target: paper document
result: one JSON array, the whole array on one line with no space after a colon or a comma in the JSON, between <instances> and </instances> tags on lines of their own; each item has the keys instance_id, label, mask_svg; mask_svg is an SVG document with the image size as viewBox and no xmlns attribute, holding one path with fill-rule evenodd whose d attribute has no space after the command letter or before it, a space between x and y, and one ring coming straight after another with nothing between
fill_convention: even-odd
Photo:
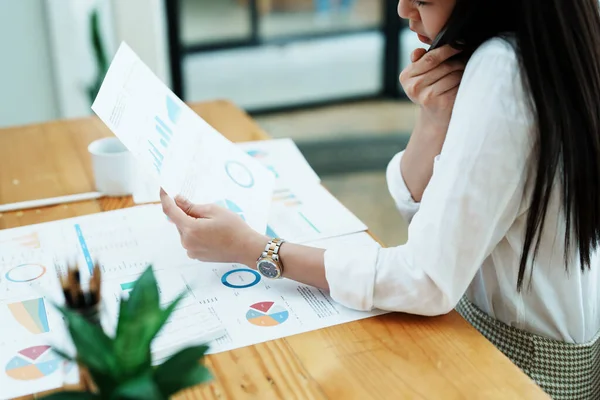
<instances>
[{"instance_id":1,"label":"paper document","mask_svg":"<svg viewBox=\"0 0 600 400\"><path fill-rule=\"evenodd\" d=\"M261 233L265 232L274 182L273 174L261 164L232 143L218 132L171 92L151 71L127 45L122 43L109 69L92 108L100 118L131 152L145 171L156 179L170 196L182 195L195 203L218 203L241 215L252 228Z\"/></svg>"},{"instance_id":2,"label":"paper document","mask_svg":"<svg viewBox=\"0 0 600 400\"><path fill-rule=\"evenodd\" d=\"M160 202L160 185L156 183L153 179L148 179L144 180L141 180L137 182L132 194L133 200L135 204L144 204L151 203Z\"/></svg>"},{"instance_id":3,"label":"paper document","mask_svg":"<svg viewBox=\"0 0 600 400\"><path fill-rule=\"evenodd\" d=\"M52 304L62 304L62 294L57 279L57 271L63 267L52 246L43 247L41 243L51 238L33 226L10 230L0 231L0 399L12 398L54 389L78 379L78 367L64 360L51 350L57 345L63 350L70 348L67 332L60 314ZM60 248L60 238L55 238L55 244Z\"/></svg>"},{"instance_id":4,"label":"paper document","mask_svg":"<svg viewBox=\"0 0 600 400\"><path fill-rule=\"evenodd\" d=\"M24 340L11 346L0 346L0 363L1 367L0 380L0 399L8 399L46 391L62 387L65 380L65 371L63 367L66 365L62 358L52 351L52 346L48 345L43 341L30 341Z\"/></svg>"},{"instance_id":5,"label":"paper document","mask_svg":"<svg viewBox=\"0 0 600 400\"><path fill-rule=\"evenodd\" d=\"M67 263L74 259L80 267L83 282L89 276L96 260L102 272L103 323L109 332L114 332L120 298L127 296L139 275L151 264L159 285L163 307L183 291L188 294L152 346L153 361L157 363L186 345L209 342L211 353L219 352L381 314L381 311L357 312L338 305L324 291L289 280L268 280L246 266L228 263L205 263L189 259L181 245L178 230L164 215L160 205L148 205L0 231L0 363L0 396L14 397L56 388L77 378L77 368L62 361L51 349L56 345L69 351L68 336L62 318L52 307L52 303L62 303L62 294L57 275L66 273ZM332 246L378 246L367 233L349 234L353 225L345 223L335 226L335 220L327 218L327 225L320 219L319 226L330 232L337 231L343 236L307 243L317 247L328 248ZM312 201L306 196L305 202L310 205Z\"/></svg>"},{"instance_id":6,"label":"paper document","mask_svg":"<svg viewBox=\"0 0 600 400\"><path fill-rule=\"evenodd\" d=\"M276 139L262 141L242 142L237 145L268 168L276 178L267 230L267 235L274 237L282 237L289 241L303 243L351 233L364 231L368 228L320 184L320 179L291 139Z\"/></svg>"},{"instance_id":7,"label":"paper document","mask_svg":"<svg viewBox=\"0 0 600 400\"><path fill-rule=\"evenodd\" d=\"M292 184L297 183L303 184L310 183L319 183L320 179L304 157L292 139L286 138L280 139L264 140L236 143L236 145L267 168L273 175L275 179L275 189L279 189L288 187ZM133 199L136 204L140 204L160 201L159 192L160 186L152 179L145 179L141 176L133 193Z\"/></svg>"},{"instance_id":8,"label":"paper document","mask_svg":"<svg viewBox=\"0 0 600 400\"><path fill-rule=\"evenodd\" d=\"M0 396L14 397L55 388L77 377L77 370L52 352L53 346L69 350L67 332L61 317L52 307L52 303L62 303L62 292L56 276L66 272L69 261L77 261L85 283L97 261L102 272L103 323L109 332L114 331L120 298L127 296L141 273L150 265L154 268L164 307L182 291L188 294L158 337L152 347L153 362L157 363L185 346L208 342L212 353L219 352L381 314L381 311L365 312L353 311L335 303L324 291L286 279L270 281L246 266L228 263L205 263L190 259L182 247L177 229L165 216L160 205L148 205L0 231L0 365ZM307 244L323 248L335 246L379 246L370 236L364 232L350 234L364 226L350 212L331 200L328 193L316 182L309 192L297 191L303 203L283 205L289 213L302 212L315 219L321 237L330 237L325 240L312 241ZM302 219L294 220L290 216L288 222L281 222L276 228L301 238L319 237L313 227ZM321 211L314 209L320 204L324 205Z\"/></svg>"},{"instance_id":9,"label":"paper document","mask_svg":"<svg viewBox=\"0 0 600 400\"><path fill-rule=\"evenodd\" d=\"M194 298L193 294L182 277L167 269L160 271L155 271L155 276L159 286L161 306L164 310L176 298L183 293L187 294L180 302L171 316L152 343L152 355L154 364L157 364L185 347L208 343L226 334L225 329L217 318ZM103 294L106 313L105 319L112 332L117 328L113 325L118 319L120 299L128 296L139 276L137 275L120 276L119 278L108 280L103 283Z\"/></svg>"},{"instance_id":10,"label":"paper document","mask_svg":"<svg viewBox=\"0 0 600 400\"><path fill-rule=\"evenodd\" d=\"M176 245L178 233L162 212L159 205L137 207L0 231L0 398L11 398L58 388L66 383L72 384L78 381L77 366L65 361L51 350L55 347L72 354L73 348L62 317L52 304L63 304L64 300L57 276L66 274L68 262L79 265L83 283L87 281L96 261L100 264L103 277L103 321L110 332L117 320L118 299L133 287L135 280L155 259L162 263L158 268L164 271L156 274L164 306L180 292L188 290L183 280L170 272L171 259L187 260L180 244ZM187 345L207 342L223 335L224 328L217 318L192 298L187 298L176 311L154 343L153 356L156 362ZM171 251L164 249L165 242Z\"/></svg>"},{"instance_id":11,"label":"paper document","mask_svg":"<svg viewBox=\"0 0 600 400\"><path fill-rule=\"evenodd\" d=\"M345 207L320 184L297 184L275 190L269 220L267 235L274 237L282 237L291 242L304 243L367 230L366 225Z\"/></svg>"},{"instance_id":12,"label":"paper document","mask_svg":"<svg viewBox=\"0 0 600 400\"><path fill-rule=\"evenodd\" d=\"M276 179L275 184L276 189L286 187L293 183L319 183L320 179L304 157L292 139L286 138L281 139L265 140L237 143L237 145L252 157L261 163L271 171Z\"/></svg>"},{"instance_id":13,"label":"paper document","mask_svg":"<svg viewBox=\"0 0 600 400\"><path fill-rule=\"evenodd\" d=\"M383 314L386 312L378 310L363 312L352 310L335 303L327 293L319 289L286 279L272 280L262 278L256 271L238 264L212 264L200 262L178 270L201 302L207 305L223 324L227 334L214 342L208 352L216 353L339 324ZM315 247L327 248L333 246L379 246L366 232L329 240L323 244L313 243Z\"/></svg>"},{"instance_id":14,"label":"paper document","mask_svg":"<svg viewBox=\"0 0 600 400\"><path fill-rule=\"evenodd\" d=\"M143 204L156 202L160 202L160 183L155 177L145 172L139 167L136 172L136 176L133 185L132 197L135 204Z\"/></svg>"}]
</instances>

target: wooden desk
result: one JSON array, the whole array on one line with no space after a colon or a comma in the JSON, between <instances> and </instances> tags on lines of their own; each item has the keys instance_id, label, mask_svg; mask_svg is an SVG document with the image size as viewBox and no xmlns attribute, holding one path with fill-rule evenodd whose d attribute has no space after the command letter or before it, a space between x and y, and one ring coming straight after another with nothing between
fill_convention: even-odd
<instances>
[{"instance_id":1,"label":"wooden desk","mask_svg":"<svg viewBox=\"0 0 600 400\"><path fill-rule=\"evenodd\" d=\"M217 378L212 384L183 392L179 398L210 399L524 399L532 400L548 398L535 384L456 313L452 312L446 316L429 318L400 314L390 314L289 337L208 357L207 364ZM92 140L112 134L96 117L79 120L64 121L0 130L0 204L93 191L93 177L86 147ZM0 228L8 228L132 206L131 198L116 198L0 214ZM221 101L194 105L193 109L223 134L234 141L258 140L269 137L245 113L229 103Z\"/></svg>"}]
</instances>

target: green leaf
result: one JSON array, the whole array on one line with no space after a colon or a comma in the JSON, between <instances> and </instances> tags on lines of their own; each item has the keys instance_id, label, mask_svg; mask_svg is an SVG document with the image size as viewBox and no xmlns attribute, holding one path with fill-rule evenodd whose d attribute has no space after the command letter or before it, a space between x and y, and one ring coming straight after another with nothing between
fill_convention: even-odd
<instances>
[{"instance_id":1,"label":"green leaf","mask_svg":"<svg viewBox=\"0 0 600 400\"><path fill-rule=\"evenodd\" d=\"M159 294L158 285L153 272L152 266L149 266L137 280L127 302L129 306L129 311L137 313L139 312L140 308L147 309L160 309L159 298Z\"/></svg>"},{"instance_id":2,"label":"green leaf","mask_svg":"<svg viewBox=\"0 0 600 400\"><path fill-rule=\"evenodd\" d=\"M212 381L212 376L209 370L204 366L199 364L182 373L171 381L158 383L159 388L165 397L173 396L173 395L182 390L186 389L208 382Z\"/></svg>"},{"instance_id":3,"label":"green leaf","mask_svg":"<svg viewBox=\"0 0 600 400\"><path fill-rule=\"evenodd\" d=\"M143 369L151 367L151 361L150 346L151 340L154 335L150 329L153 324L152 319L156 319L156 316L146 315L146 321L139 320L135 317L127 317L127 305L122 300L120 309L117 333L115 339L115 353L121 367L122 373L126 376L133 376L141 373Z\"/></svg>"},{"instance_id":4,"label":"green leaf","mask_svg":"<svg viewBox=\"0 0 600 400\"><path fill-rule=\"evenodd\" d=\"M96 400L101 398L97 395L92 393L87 392L75 391L66 391L54 393L48 396L43 397L42 400Z\"/></svg>"},{"instance_id":5,"label":"green leaf","mask_svg":"<svg viewBox=\"0 0 600 400\"><path fill-rule=\"evenodd\" d=\"M98 389L100 393L102 398L110 398L117 388L122 381L123 377L121 376L116 378L110 375L105 374L94 370L88 369L94 384Z\"/></svg>"},{"instance_id":6,"label":"green leaf","mask_svg":"<svg viewBox=\"0 0 600 400\"><path fill-rule=\"evenodd\" d=\"M115 351L123 376L128 377L139 375L146 369L151 369L151 344L153 340L163 327L176 307L187 293L185 292L180 295L163 311L160 306L158 286L150 266L136 282L129 299L121 301L118 325L115 340Z\"/></svg>"},{"instance_id":7,"label":"green leaf","mask_svg":"<svg viewBox=\"0 0 600 400\"><path fill-rule=\"evenodd\" d=\"M154 371L154 378L163 395L169 397L181 390L203 383L210 381L212 377L209 371L205 366L200 364L200 361L203 357L209 348L205 345L186 348L175 354Z\"/></svg>"},{"instance_id":8,"label":"green leaf","mask_svg":"<svg viewBox=\"0 0 600 400\"><path fill-rule=\"evenodd\" d=\"M149 266L136 282L128 300L121 300L119 316L115 341L115 351L125 376L132 376L140 374L143 370L151 368L151 342L164 323L161 318L162 312L160 305L158 286L151 266Z\"/></svg>"},{"instance_id":9,"label":"green leaf","mask_svg":"<svg viewBox=\"0 0 600 400\"><path fill-rule=\"evenodd\" d=\"M171 302L169 306L166 307L163 311L163 319L166 321L174 311L178 304L186 297L187 293L188 292L183 292L178 295L176 299Z\"/></svg>"},{"instance_id":10,"label":"green leaf","mask_svg":"<svg viewBox=\"0 0 600 400\"><path fill-rule=\"evenodd\" d=\"M158 388L157 384L154 381L151 373L145 373L126 382L117 389L111 397L111 399L119 400L123 399L134 400L138 399L142 400L154 400L165 399Z\"/></svg>"},{"instance_id":11,"label":"green leaf","mask_svg":"<svg viewBox=\"0 0 600 400\"><path fill-rule=\"evenodd\" d=\"M59 309L66 318L69 332L77 351L77 359L91 370L95 370L108 375L118 376L118 364L114 355L113 342L104 332L101 327L90 323L87 320L77 313L68 309L59 307Z\"/></svg>"}]
</instances>

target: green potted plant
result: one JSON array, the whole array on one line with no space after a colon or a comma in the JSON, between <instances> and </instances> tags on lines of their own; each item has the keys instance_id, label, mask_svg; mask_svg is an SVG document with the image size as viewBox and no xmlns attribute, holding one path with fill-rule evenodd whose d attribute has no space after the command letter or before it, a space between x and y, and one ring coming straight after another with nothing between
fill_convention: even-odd
<instances>
[{"instance_id":1,"label":"green potted plant","mask_svg":"<svg viewBox=\"0 0 600 400\"><path fill-rule=\"evenodd\" d=\"M152 365L151 352L151 342L167 321L183 297L183 293L164 309L161 308L157 283L151 267L148 267L135 284L128 298L121 300L115 338L107 336L99 323L88 317L94 314L84 309L75 310L68 307L58 307L65 318L69 332L76 350L76 357L71 357L61 350L57 351L62 357L75 362L90 376L93 382L93 388L88 391L61 392L50 395L45 399L138 399L153 400L166 399L183 389L210 381L212 377L207 368L200 363L209 347L204 345L189 347L179 351L162 364L156 367Z\"/></svg>"},{"instance_id":2,"label":"green potted plant","mask_svg":"<svg viewBox=\"0 0 600 400\"><path fill-rule=\"evenodd\" d=\"M105 48L101 35L100 28L99 11L95 8L90 15L90 35L96 68L96 75L93 82L87 87L87 92L90 104L95 100L109 67L108 59L106 55Z\"/></svg>"}]
</instances>

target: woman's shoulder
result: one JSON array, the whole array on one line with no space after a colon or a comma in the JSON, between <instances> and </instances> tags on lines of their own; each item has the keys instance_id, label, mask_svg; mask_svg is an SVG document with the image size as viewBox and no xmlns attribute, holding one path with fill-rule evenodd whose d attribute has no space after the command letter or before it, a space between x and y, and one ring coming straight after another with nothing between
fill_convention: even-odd
<instances>
[{"instance_id":1,"label":"woman's shoulder","mask_svg":"<svg viewBox=\"0 0 600 400\"><path fill-rule=\"evenodd\" d=\"M470 58L465 69L455 104L455 110L463 110L467 113L472 113L475 108L489 115L500 116L505 119L517 120L522 122L524 126L529 126L532 122L532 116L528 92L517 51L518 47L513 36L491 38L478 47Z\"/></svg>"},{"instance_id":2,"label":"woman's shoulder","mask_svg":"<svg viewBox=\"0 0 600 400\"><path fill-rule=\"evenodd\" d=\"M518 47L515 40L512 36L499 36L487 40L476 49L468 60L464 73L461 85L467 86L472 90L501 93L509 97L513 101L519 98L524 99L527 97L518 54Z\"/></svg>"},{"instance_id":3,"label":"woman's shoulder","mask_svg":"<svg viewBox=\"0 0 600 400\"><path fill-rule=\"evenodd\" d=\"M484 64L492 68L499 68L510 67L518 70L518 58L516 40L513 36L509 35L504 36L498 36L488 39L477 48L470 57L468 64Z\"/></svg>"}]
</instances>

